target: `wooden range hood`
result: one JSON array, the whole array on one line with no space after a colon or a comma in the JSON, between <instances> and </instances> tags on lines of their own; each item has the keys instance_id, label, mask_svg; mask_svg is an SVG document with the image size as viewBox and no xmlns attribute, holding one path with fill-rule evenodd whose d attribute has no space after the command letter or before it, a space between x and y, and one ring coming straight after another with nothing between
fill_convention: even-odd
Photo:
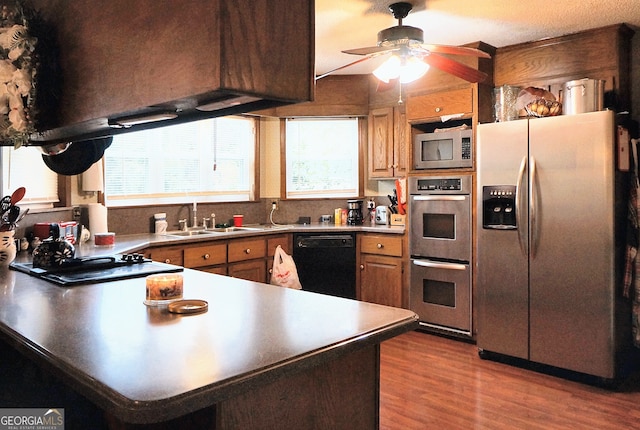
<instances>
[{"instance_id":1,"label":"wooden range hood","mask_svg":"<svg viewBox=\"0 0 640 430\"><path fill-rule=\"evenodd\" d=\"M33 134L31 144L38 145L67 141L75 141L206 118L246 112L294 103L313 100L314 82L314 2L282 0L185 0L177 2L159 2L152 0L32 0L32 6L55 28L63 77L59 110L59 127Z\"/></svg>"}]
</instances>

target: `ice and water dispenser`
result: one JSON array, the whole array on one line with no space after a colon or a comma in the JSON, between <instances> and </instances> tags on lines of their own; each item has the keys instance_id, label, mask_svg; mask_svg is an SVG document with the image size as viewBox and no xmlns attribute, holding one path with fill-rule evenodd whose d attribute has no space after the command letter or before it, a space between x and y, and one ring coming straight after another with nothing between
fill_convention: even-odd
<instances>
[{"instance_id":1,"label":"ice and water dispenser","mask_svg":"<svg viewBox=\"0 0 640 430\"><path fill-rule=\"evenodd\" d=\"M516 229L516 187L511 185L498 185L496 186L484 186L482 199L483 207L483 228L488 229Z\"/></svg>"}]
</instances>

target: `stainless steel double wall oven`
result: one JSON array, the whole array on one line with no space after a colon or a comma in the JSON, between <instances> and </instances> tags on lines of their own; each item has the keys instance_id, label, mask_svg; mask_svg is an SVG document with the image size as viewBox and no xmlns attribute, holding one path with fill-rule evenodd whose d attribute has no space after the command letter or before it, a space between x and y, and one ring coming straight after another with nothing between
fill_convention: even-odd
<instances>
[{"instance_id":1,"label":"stainless steel double wall oven","mask_svg":"<svg viewBox=\"0 0 640 430\"><path fill-rule=\"evenodd\" d=\"M471 336L472 330L471 323L472 319L471 302L472 268L471 264L472 252L472 179L470 175L462 175L447 177L409 177L410 209L410 252L411 256L409 305L412 310L418 314L422 325L458 335Z\"/></svg>"}]
</instances>

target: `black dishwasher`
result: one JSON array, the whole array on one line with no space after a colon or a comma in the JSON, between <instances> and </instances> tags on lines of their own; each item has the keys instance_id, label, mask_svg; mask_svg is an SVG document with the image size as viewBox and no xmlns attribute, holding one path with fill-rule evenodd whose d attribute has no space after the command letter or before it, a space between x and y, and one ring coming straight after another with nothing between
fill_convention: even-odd
<instances>
[{"instance_id":1,"label":"black dishwasher","mask_svg":"<svg viewBox=\"0 0 640 430\"><path fill-rule=\"evenodd\" d=\"M303 290L352 299L356 299L356 255L355 234L330 234L294 233L294 242L293 257L296 264L299 277Z\"/></svg>"}]
</instances>

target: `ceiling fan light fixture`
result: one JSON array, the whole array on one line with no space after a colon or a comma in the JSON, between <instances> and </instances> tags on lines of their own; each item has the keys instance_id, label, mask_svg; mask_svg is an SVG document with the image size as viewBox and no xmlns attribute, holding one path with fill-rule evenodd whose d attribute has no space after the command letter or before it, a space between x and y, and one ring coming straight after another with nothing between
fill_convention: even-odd
<instances>
[{"instance_id":1,"label":"ceiling fan light fixture","mask_svg":"<svg viewBox=\"0 0 640 430\"><path fill-rule=\"evenodd\" d=\"M400 58L396 55L393 55L372 72L375 77L384 82L387 83L391 80L399 77L401 64Z\"/></svg>"},{"instance_id":2,"label":"ceiling fan light fixture","mask_svg":"<svg viewBox=\"0 0 640 430\"><path fill-rule=\"evenodd\" d=\"M401 83L410 83L420 78L426 74L429 69L429 65L424 62L419 58L412 56L401 58L396 55L392 55L389 59L373 71L374 76L380 80L386 83L393 79L399 79Z\"/></svg>"},{"instance_id":3,"label":"ceiling fan light fixture","mask_svg":"<svg viewBox=\"0 0 640 430\"><path fill-rule=\"evenodd\" d=\"M430 67L430 66L417 57L412 56L406 59L405 64L402 66L400 74L400 83L409 83L414 81L420 78L426 74Z\"/></svg>"}]
</instances>

